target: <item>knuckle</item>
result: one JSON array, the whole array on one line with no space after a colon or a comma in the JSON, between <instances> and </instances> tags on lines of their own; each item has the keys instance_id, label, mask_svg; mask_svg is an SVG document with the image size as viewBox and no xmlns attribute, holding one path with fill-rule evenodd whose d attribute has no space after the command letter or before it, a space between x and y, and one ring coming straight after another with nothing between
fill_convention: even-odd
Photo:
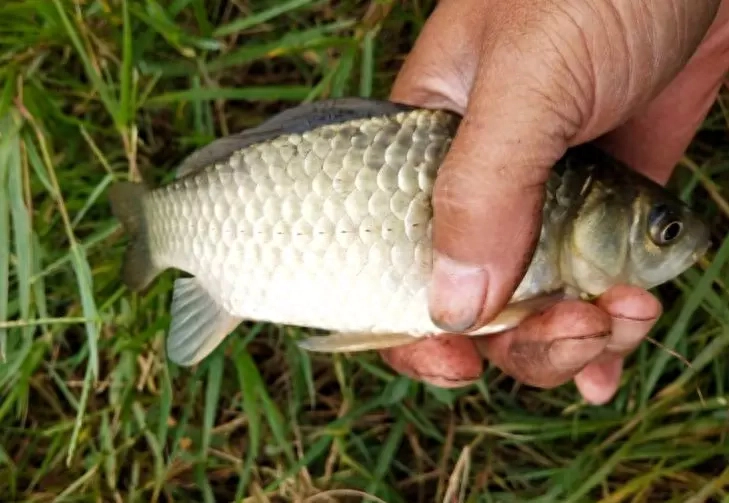
<instances>
[{"instance_id":1,"label":"knuckle","mask_svg":"<svg viewBox=\"0 0 729 503\"><path fill-rule=\"evenodd\" d=\"M552 371L551 365L547 357L548 351L548 344L540 343L533 341L515 341L511 346L509 352L509 361L505 372L514 378L526 384L534 386L547 388L561 384L562 379Z\"/></svg>"}]
</instances>

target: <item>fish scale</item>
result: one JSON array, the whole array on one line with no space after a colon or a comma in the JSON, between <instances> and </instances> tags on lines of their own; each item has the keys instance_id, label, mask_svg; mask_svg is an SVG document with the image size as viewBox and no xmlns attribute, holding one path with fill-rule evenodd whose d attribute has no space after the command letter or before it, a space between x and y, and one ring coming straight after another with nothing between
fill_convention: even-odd
<instances>
[{"instance_id":1,"label":"fish scale","mask_svg":"<svg viewBox=\"0 0 729 503\"><path fill-rule=\"evenodd\" d=\"M300 344L311 350L335 351L389 347L445 332L429 316L427 291L432 265L432 193L438 170L461 120L456 114L371 100L348 99L304 105L281 114L246 132L220 139L190 156L180 167L177 180L155 190L124 182L111 189L112 208L132 236L123 267L124 281L136 291L147 286L163 269L174 268L193 276L175 280L167 354L175 361L189 366L207 355L244 319L323 329L335 333L324 338L311 337ZM568 168L553 172L547 185L541 232L530 265L503 315L470 335L491 333L510 327L535 310L552 291L581 290L593 293L600 267L581 267L579 277L574 277L571 258L583 256L591 243L576 243L573 236L583 239L586 229L571 230L583 218L580 205L595 180L611 182L621 176L586 160L582 170ZM623 191L608 215L619 219L596 224L617 233L627 224L618 218L644 190L652 197L664 198L665 192L641 178L640 189ZM625 273L628 262L615 262L612 266ZM700 235L693 244L700 249ZM586 257L600 263L599 256Z\"/></svg>"},{"instance_id":2,"label":"fish scale","mask_svg":"<svg viewBox=\"0 0 729 503\"><path fill-rule=\"evenodd\" d=\"M147 204L146 221L157 222L178 218L176 226L150 224L148 233L169 246L158 246L152 260L158 268L175 267L202 279L228 312L242 318L264 318L272 321L348 331L412 331L425 334L438 330L429 318L425 301L431 251L422 240L430 238L427 232L413 230L413 225L427 226L430 216L430 179L413 176L421 170L434 175L441 158L427 153L426 142L441 141L441 156L445 153L455 124L436 112L424 111L420 114L402 115L386 120L329 126L317 134L281 136L275 144L261 144L233 155L239 160L215 165L197 176L194 184L185 179L152 196ZM303 171L281 170L283 159L278 152L288 146L297 148L297 155L305 155ZM312 202L287 190L294 178L305 183L306 191L318 195L319 210L305 207ZM352 130L374 138L373 144L389 144L379 156L372 145L362 149L361 140L341 142L354 136ZM254 231L232 234L218 232L232 223L235 214L240 228L241 215ZM355 183L364 158L366 168L376 172L375 185ZM319 246L308 249L297 244L305 231L318 233ZM362 304L352 299L371 297L374 293L379 300ZM418 124L428 129L428 135L412 135ZM306 214L319 217L313 227L306 226ZM179 213L178 198L184 199L188 213ZM343 317L339 306L357 306ZM415 261L415 247L420 244L419 261ZM425 181L425 187L413 184L413 180ZM267 284L265 290L253 285ZM359 253L347 252L362 247ZM194 241L204 246L191 246Z\"/></svg>"}]
</instances>

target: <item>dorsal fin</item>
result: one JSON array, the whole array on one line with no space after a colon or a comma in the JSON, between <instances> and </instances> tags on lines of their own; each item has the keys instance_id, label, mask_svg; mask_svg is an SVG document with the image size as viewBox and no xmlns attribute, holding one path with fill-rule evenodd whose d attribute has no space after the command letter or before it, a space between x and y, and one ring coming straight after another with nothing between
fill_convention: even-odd
<instances>
[{"instance_id":1,"label":"dorsal fin","mask_svg":"<svg viewBox=\"0 0 729 503\"><path fill-rule=\"evenodd\" d=\"M210 165L228 158L236 151L258 142L262 142L283 134L299 133L323 126L340 123L351 120L390 115L414 109L414 107L389 101L352 97L348 98L333 99L304 104L291 108L273 116L257 126L216 140L194 152L181 162L177 170L177 178L193 174Z\"/></svg>"}]
</instances>

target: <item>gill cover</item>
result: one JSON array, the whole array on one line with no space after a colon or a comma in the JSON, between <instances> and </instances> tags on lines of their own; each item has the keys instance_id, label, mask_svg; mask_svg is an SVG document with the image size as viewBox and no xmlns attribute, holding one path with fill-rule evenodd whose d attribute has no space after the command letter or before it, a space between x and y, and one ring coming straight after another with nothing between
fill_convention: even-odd
<instances>
[{"instance_id":1,"label":"gill cover","mask_svg":"<svg viewBox=\"0 0 729 503\"><path fill-rule=\"evenodd\" d=\"M565 165L565 181L575 200L572 217L566 219L566 230L561 259L561 265L571 283L582 291L592 295L599 295L615 284L624 283L649 289L676 277L694 264L709 246L709 229L687 205L664 188L592 146L583 146L575 150Z\"/></svg>"}]
</instances>

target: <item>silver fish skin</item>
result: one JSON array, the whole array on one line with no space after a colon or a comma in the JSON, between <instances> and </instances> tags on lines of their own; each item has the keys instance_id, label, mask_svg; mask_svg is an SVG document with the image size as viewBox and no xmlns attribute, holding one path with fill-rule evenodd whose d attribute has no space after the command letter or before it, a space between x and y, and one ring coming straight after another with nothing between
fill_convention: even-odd
<instances>
[{"instance_id":1,"label":"silver fish skin","mask_svg":"<svg viewBox=\"0 0 729 503\"><path fill-rule=\"evenodd\" d=\"M176 181L152 190L142 184L119 182L110 189L111 208L130 236L122 270L123 282L134 291L142 291L163 271L171 267L191 275L175 280L166 353L176 364L193 366L207 356L245 319L332 331L330 336L311 336L298 343L307 350L332 352L380 349L409 343L421 337L445 333L430 318L427 299L432 257L432 191L439 167L459 126L460 116L447 111L416 108L385 101L347 98L317 102L292 108L247 131L215 141L188 157L179 167ZM708 228L682 203L660 187L598 151L587 148L568 151L547 184L541 233L530 264L509 305L493 322L468 334L483 335L514 327L527 316L568 296L596 296L619 282L650 288L673 278L692 265L708 246Z\"/></svg>"}]
</instances>

